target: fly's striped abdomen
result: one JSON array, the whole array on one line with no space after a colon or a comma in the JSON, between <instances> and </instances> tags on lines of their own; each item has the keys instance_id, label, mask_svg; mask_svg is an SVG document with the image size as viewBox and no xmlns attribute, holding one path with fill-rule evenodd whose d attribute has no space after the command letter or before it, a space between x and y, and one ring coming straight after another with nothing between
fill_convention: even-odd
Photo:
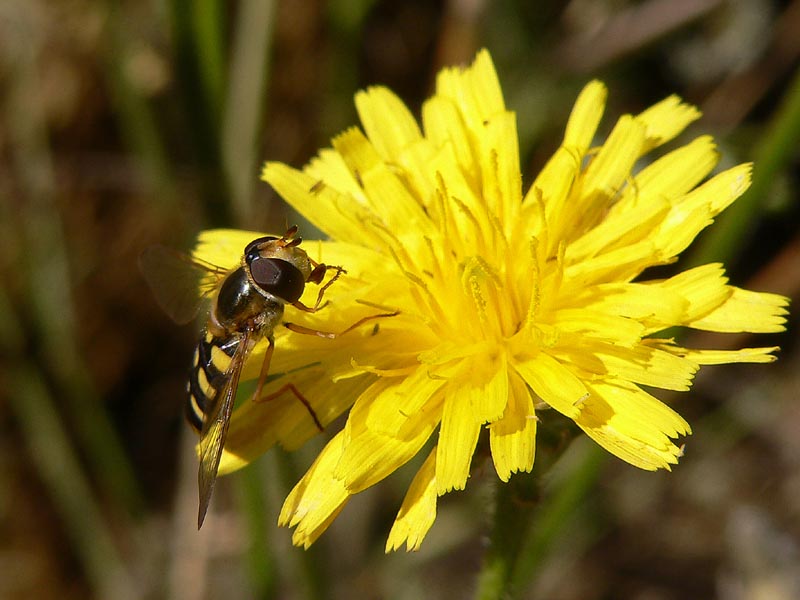
<instances>
[{"instance_id":1,"label":"fly's striped abdomen","mask_svg":"<svg viewBox=\"0 0 800 600\"><path fill-rule=\"evenodd\" d=\"M228 338L220 338L206 333L197 346L187 388L188 396L186 406L186 415L190 424L198 433L202 431L205 414L215 398L225 386L228 377L227 373L231 359L235 352L240 340L239 336L232 336Z\"/></svg>"}]
</instances>

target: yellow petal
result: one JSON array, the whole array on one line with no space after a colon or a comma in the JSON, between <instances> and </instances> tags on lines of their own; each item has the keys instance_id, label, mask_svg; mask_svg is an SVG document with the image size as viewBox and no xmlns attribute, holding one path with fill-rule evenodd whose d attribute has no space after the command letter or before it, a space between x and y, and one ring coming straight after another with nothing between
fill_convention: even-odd
<instances>
[{"instance_id":1,"label":"yellow petal","mask_svg":"<svg viewBox=\"0 0 800 600\"><path fill-rule=\"evenodd\" d=\"M574 365L590 373L602 376L618 378L648 386L679 391L689 390L694 375L698 368L696 364L690 361L644 344L629 348L587 339L582 348L567 346L551 349L552 353L565 363Z\"/></svg>"},{"instance_id":2,"label":"yellow petal","mask_svg":"<svg viewBox=\"0 0 800 600\"><path fill-rule=\"evenodd\" d=\"M463 389L453 389L455 385L449 385L446 391L436 454L436 481L437 493L441 495L454 489L459 490L464 489L469 473L469 469L482 424L476 420L469 403L464 396Z\"/></svg>"},{"instance_id":3,"label":"yellow petal","mask_svg":"<svg viewBox=\"0 0 800 600\"><path fill-rule=\"evenodd\" d=\"M625 187L621 199L613 205L603 222L583 236L601 247L614 248L651 237L668 215L668 208L691 190L709 174L718 161L719 157L711 136L701 136L691 143L665 155L646 167L634 177L632 184ZM623 224L620 231L616 232L610 228L618 222Z\"/></svg>"},{"instance_id":4,"label":"yellow petal","mask_svg":"<svg viewBox=\"0 0 800 600\"><path fill-rule=\"evenodd\" d=\"M573 418L577 417L580 411L578 405L586 395L587 391L583 383L564 365L547 354L541 352L531 358L515 357L512 364L517 373L531 388L536 395L553 408L568 417Z\"/></svg>"},{"instance_id":5,"label":"yellow petal","mask_svg":"<svg viewBox=\"0 0 800 600\"><path fill-rule=\"evenodd\" d=\"M286 391L278 397L268 402L253 402L249 396L241 397L232 416L224 452L219 469L219 474L226 474L247 465L269 449L276 443L290 451L298 448L311 438L320 433L307 409L292 392ZM263 389L265 398L290 381L312 405L321 423L326 426L347 410L370 381L366 378L348 378L333 384L318 367L310 367L304 372L296 372L289 376L278 377ZM252 378L258 376L256 371Z\"/></svg>"},{"instance_id":6,"label":"yellow petal","mask_svg":"<svg viewBox=\"0 0 800 600\"><path fill-rule=\"evenodd\" d=\"M714 365L740 363L771 363L778 359L773 354L781 349L778 346L757 348L745 348L737 350L728 351L724 350L698 350L675 347L667 347L661 346L666 350L687 358L698 364L705 365Z\"/></svg>"},{"instance_id":7,"label":"yellow petal","mask_svg":"<svg viewBox=\"0 0 800 600\"><path fill-rule=\"evenodd\" d=\"M608 201L616 196L630 175L632 167L640 155L642 145L645 140L645 128L641 123L628 115L623 115L618 121L608 138L591 162L584 175L582 195L586 198L582 202L593 208L591 203L598 202L600 198Z\"/></svg>"},{"instance_id":8,"label":"yellow petal","mask_svg":"<svg viewBox=\"0 0 800 600\"><path fill-rule=\"evenodd\" d=\"M370 141L383 160L389 162L399 162L399 158L406 148L421 139L421 134L418 124L404 103L393 93L385 87L372 87L364 91L358 92L355 97L356 108L365 131Z\"/></svg>"},{"instance_id":9,"label":"yellow petal","mask_svg":"<svg viewBox=\"0 0 800 600\"><path fill-rule=\"evenodd\" d=\"M480 364L474 366L473 372L482 372L479 380L475 381L473 376L472 385L467 386L465 390L465 400L469 401L470 407L475 419L480 423L492 422L500 418L504 413L509 396L509 389L507 367L507 361L504 352L496 355L481 356L477 360Z\"/></svg>"},{"instance_id":10,"label":"yellow petal","mask_svg":"<svg viewBox=\"0 0 800 600\"><path fill-rule=\"evenodd\" d=\"M591 394L582 407L582 412L576 422L588 435L613 454L640 468L651 470L666 468L677 462L681 451L668 439L690 433L689 425L674 411L636 386L622 382L598 382L588 385Z\"/></svg>"},{"instance_id":11,"label":"yellow petal","mask_svg":"<svg viewBox=\"0 0 800 600\"><path fill-rule=\"evenodd\" d=\"M564 218L563 207L574 180L578 173L581 165L581 156L563 147L557 150L538 174L524 200L524 204L528 205L536 201L537 196L540 196L545 206L549 221Z\"/></svg>"},{"instance_id":12,"label":"yellow petal","mask_svg":"<svg viewBox=\"0 0 800 600\"><path fill-rule=\"evenodd\" d=\"M713 222L713 218L738 198L749 187L752 167L747 163L724 171L678 200L661 226L652 234L651 239L666 257L675 256L687 248L700 231Z\"/></svg>"},{"instance_id":13,"label":"yellow petal","mask_svg":"<svg viewBox=\"0 0 800 600\"><path fill-rule=\"evenodd\" d=\"M607 92L605 85L599 81L595 80L585 86L579 95L573 108L567 124L564 140L562 146L575 153L579 160L586 154L594 137L605 107Z\"/></svg>"},{"instance_id":14,"label":"yellow petal","mask_svg":"<svg viewBox=\"0 0 800 600\"><path fill-rule=\"evenodd\" d=\"M449 145L432 158L430 166L434 169L438 177L437 185L438 203L431 209L431 213L442 229L442 233L449 237L448 243L460 252L465 253L479 244L486 246L483 241L489 234L488 223L476 221L475 215L484 214L483 205L475 182L481 179L476 167L475 181L468 180L463 168L456 162L453 148Z\"/></svg>"},{"instance_id":15,"label":"yellow petal","mask_svg":"<svg viewBox=\"0 0 800 600\"><path fill-rule=\"evenodd\" d=\"M523 381L517 376L513 374L510 378L510 392L505 412L500 420L493 423L489 426L490 438L490 448L495 469L501 481L508 481L512 474L518 472L528 472L532 469L534 462L537 421L532 400L530 394Z\"/></svg>"},{"instance_id":16,"label":"yellow petal","mask_svg":"<svg viewBox=\"0 0 800 600\"><path fill-rule=\"evenodd\" d=\"M587 310L583 308L577 309L567 309L554 311L552 323L560 332L567 332L611 342L618 344L630 346L640 341L645 331L644 326L636 320L617 315Z\"/></svg>"},{"instance_id":17,"label":"yellow petal","mask_svg":"<svg viewBox=\"0 0 800 600\"><path fill-rule=\"evenodd\" d=\"M490 118L494 115L505 111L505 107L502 90L491 56L486 49L481 49L477 54L471 66L465 73L469 88L472 93L472 101L478 108L478 113L483 120Z\"/></svg>"},{"instance_id":18,"label":"yellow petal","mask_svg":"<svg viewBox=\"0 0 800 600\"><path fill-rule=\"evenodd\" d=\"M649 203L659 199L672 201L689 192L707 176L719 161L719 154L711 136L700 136L690 143L659 158L639 172L634 179L634 185L626 188L623 198L611 210L612 214L623 212L631 207Z\"/></svg>"},{"instance_id":19,"label":"yellow petal","mask_svg":"<svg viewBox=\"0 0 800 600\"><path fill-rule=\"evenodd\" d=\"M333 477L332 473L341 453L344 435L341 431L325 447L304 476L292 490L284 503L279 516L279 525L283 526L296 527L292 540L294 544L307 548L321 535L347 502L351 494L346 490L342 482Z\"/></svg>"},{"instance_id":20,"label":"yellow petal","mask_svg":"<svg viewBox=\"0 0 800 600\"><path fill-rule=\"evenodd\" d=\"M641 204L623 211L613 211L601 222L572 243L566 248L565 259L571 263L575 263L637 242L647 238L647 233L653 230L662 223L670 208L668 203L661 199L654 199L650 202Z\"/></svg>"},{"instance_id":21,"label":"yellow petal","mask_svg":"<svg viewBox=\"0 0 800 600\"><path fill-rule=\"evenodd\" d=\"M355 493L377 483L414 457L427 441L438 423L441 412L439 396L435 395L416 412L406 415L405 421L396 435L387 435L370 427L370 414L374 411L387 414L387 399L396 400L395 387L379 380L357 400L345 427L345 438L340 458L334 470L334 476L343 482L350 493ZM373 423L380 420L372 418Z\"/></svg>"},{"instance_id":22,"label":"yellow petal","mask_svg":"<svg viewBox=\"0 0 800 600\"><path fill-rule=\"evenodd\" d=\"M682 102L678 96L672 95L637 115L636 119L644 124L646 128L646 144L643 149L644 152L661 145L672 139L682 132L688 125L699 118L702 114L696 107Z\"/></svg>"},{"instance_id":23,"label":"yellow petal","mask_svg":"<svg viewBox=\"0 0 800 600\"><path fill-rule=\"evenodd\" d=\"M197 242L192 253L194 257L220 267L227 268L233 268L240 264L245 247L254 240L266 234L244 230L224 229L203 230L198 236Z\"/></svg>"},{"instance_id":24,"label":"yellow petal","mask_svg":"<svg viewBox=\"0 0 800 600\"><path fill-rule=\"evenodd\" d=\"M318 228L337 240L363 244L370 234L362 225L369 217L369 210L351 195L342 193L308 174L298 171L280 163L267 163L262 172L262 179L270 184L282 198Z\"/></svg>"},{"instance_id":25,"label":"yellow petal","mask_svg":"<svg viewBox=\"0 0 800 600\"><path fill-rule=\"evenodd\" d=\"M303 172L310 176L315 183L315 188L329 187L339 193L355 200L359 206L367 206L369 202L357 179L349 169L346 162L338 152L330 148L319 150L318 154L304 167Z\"/></svg>"},{"instance_id":26,"label":"yellow petal","mask_svg":"<svg viewBox=\"0 0 800 600\"><path fill-rule=\"evenodd\" d=\"M386 553L399 549L405 542L407 551L415 551L419 549L424 538L434 522L436 515L438 497L435 476L437 451L435 446L415 476L408 490L388 537L385 549Z\"/></svg>"},{"instance_id":27,"label":"yellow petal","mask_svg":"<svg viewBox=\"0 0 800 600\"><path fill-rule=\"evenodd\" d=\"M423 104L422 118L426 138L437 147L450 146L462 171L470 176L471 181L478 182L478 170L473 151L473 144L463 119L455 103L450 99L440 96L435 96Z\"/></svg>"},{"instance_id":28,"label":"yellow petal","mask_svg":"<svg viewBox=\"0 0 800 600\"><path fill-rule=\"evenodd\" d=\"M437 184L437 173L429 167L437 155L445 150L441 149L427 140L421 139L406 148L397 160L396 168L411 193L425 209L428 209L435 200L435 192ZM450 153L452 148L448 147L446 152Z\"/></svg>"},{"instance_id":29,"label":"yellow petal","mask_svg":"<svg viewBox=\"0 0 800 600\"><path fill-rule=\"evenodd\" d=\"M664 254L659 252L651 240L646 239L636 243L604 252L594 257L585 259L565 266L563 294L576 293L590 285L611 281L629 281L639 274L648 267L666 262L663 258Z\"/></svg>"},{"instance_id":30,"label":"yellow petal","mask_svg":"<svg viewBox=\"0 0 800 600\"><path fill-rule=\"evenodd\" d=\"M481 162L483 185L483 198L489 210L488 219L497 219L508 235L515 226L522 198L521 188L522 180L519 164L518 138L515 115L509 111L497 115L486 123L485 130L481 137L482 143Z\"/></svg>"},{"instance_id":31,"label":"yellow petal","mask_svg":"<svg viewBox=\"0 0 800 600\"><path fill-rule=\"evenodd\" d=\"M426 367L420 367L398 382L384 381L386 388L379 393L354 407L357 412L363 404L366 410L364 414L365 424L370 431L390 437L406 438L412 433L413 427L409 425L409 419L415 416L421 411L425 410L431 399L440 388L445 384L444 380L431 377ZM355 417L361 418L360 412Z\"/></svg>"},{"instance_id":32,"label":"yellow petal","mask_svg":"<svg viewBox=\"0 0 800 600\"><path fill-rule=\"evenodd\" d=\"M458 107L470 129L479 130L487 120L496 114L505 111L505 107L501 88L490 56L487 51L481 50L472 65L468 69L454 68L448 68L443 70L438 74L436 84L436 95L451 99Z\"/></svg>"},{"instance_id":33,"label":"yellow petal","mask_svg":"<svg viewBox=\"0 0 800 600\"><path fill-rule=\"evenodd\" d=\"M708 331L766 333L779 332L784 330L789 300L781 295L746 290L730 286L731 295L721 306L699 319L687 323L691 327Z\"/></svg>"},{"instance_id":34,"label":"yellow petal","mask_svg":"<svg viewBox=\"0 0 800 600\"><path fill-rule=\"evenodd\" d=\"M728 281L721 264L713 263L688 270L670 278L658 285L659 291L665 288L676 292L687 301L681 323L691 322L700 316L705 315L725 303L733 292L731 287L726 285Z\"/></svg>"},{"instance_id":35,"label":"yellow petal","mask_svg":"<svg viewBox=\"0 0 800 600\"><path fill-rule=\"evenodd\" d=\"M360 181L373 213L379 219L381 224L398 232L415 230L419 233L432 233L429 227L430 223L423 211L419 200L412 195L400 179L383 160L367 138L358 129L352 128L333 139L334 148L340 153L351 171ZM361 225L363 231L363 221Z\"/></svg>"},{"instance_id":36,"label":"yellow petal","mask_svg":"<svg viewBox=\"0 0 800 600\"><path fill-rule=\"evenodd\" d=\"M659 286L640 283L604 283L584 289L584 293L571 299L570 303L593 310L634 319L648 326L655 324L671 326L680 323L686 312L688 301L676 291Z\"/></svg>"}]
</instances>

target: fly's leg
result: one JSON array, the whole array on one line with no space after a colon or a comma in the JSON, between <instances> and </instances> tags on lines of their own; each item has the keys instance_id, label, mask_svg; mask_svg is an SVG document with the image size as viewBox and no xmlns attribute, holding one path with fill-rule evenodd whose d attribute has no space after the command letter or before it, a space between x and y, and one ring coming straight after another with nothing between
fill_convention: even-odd
<instances>
[{"instance_id":1,"label":"fly's leg","mask_svg":"<svg viewBox=\"0 0 800 600\"><path fill-rule=\"evenodd\" d=\"M284 323L285 327L293 332L308 335L313 335L329 339L334 339L347 333L353 330L367 322L377 319L398 316L401 311L392 311L394 312L384 313L364 317L340 332L328 332L315 329L292 323Z\"/></svg>"},{"instance_id":2,"label":"fly's leg","mask_svg":"<svg viewBox=\"0 0 800 600\"><path fill-rule=\"evenodd\" d=\"M255 401L258 402L267 402L275 399L288 391L292 392L297 399L303 404L309 413L320 432L324 431L324 428L314 410L311 406L309 402L297 388L293 383L286 383L274 392Z\"/></svg>"},{"instance_id":3,"label":"fly's leg","mask_svg":"<svg viewBox=\"0 0 800 600\"><path fill-rule=\"evenodd\" d=\"M323 431L324 429L318 417L308 401L292 383L287 383L276 391L266 396L262 397L262 391L269 373L269 368L274 349L274 340L272 336L268 336L268 345L262 365L256 389L252 397L252 402L266 402L274 399L281 395L287 391L291 391L296 397L305 407L311 416L315 424L319 431Z\"/></svg>"},{"instance_id":4,"label":"fly's leg","mask_svg":"<svg viewBox=\"0 0 800 600\"><path fill-rule=\"evenodd\" d=\"M252 401L256 402L261 396L262 391L269 373L269 369L275 345L273 336L271 334L268 338L268 344L262 364L257 385L252 397Z\"/></svg>"},{"instance_id":5,"label":"fly's leg","mask_svg":"<svg viewBox=\"0 0 800 600\"><path fill-rule=\"evenodd\" d=\"M328 270L335 270L333 277L320 288L315 304L310 308L298 300L291 305L305 312L314 313L325 305L322 302L325 292L345 271L344 267L327 265L319 263L314 263L314 268L306 281L317 284L321 283Z\"/></svg>"}]
</instances>

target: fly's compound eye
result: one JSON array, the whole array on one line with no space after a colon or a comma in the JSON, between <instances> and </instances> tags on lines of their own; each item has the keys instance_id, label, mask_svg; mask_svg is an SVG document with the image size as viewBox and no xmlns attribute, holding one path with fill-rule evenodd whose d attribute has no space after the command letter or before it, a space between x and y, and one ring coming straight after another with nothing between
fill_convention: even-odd
<instances>
[{"instance_id":1,"label":"fly's compound eye","mask_svg":"<svg viewBox=\"0 0 800 600\"><path fill-rule=\"evenodd\" d=\"M289 303L294 303L301 297L305 286L305 280L301 271L291 263L281 259L256 256L252 258L248 256L247 262L254 282L264 291Z\"/></svg>"}]
</instances>

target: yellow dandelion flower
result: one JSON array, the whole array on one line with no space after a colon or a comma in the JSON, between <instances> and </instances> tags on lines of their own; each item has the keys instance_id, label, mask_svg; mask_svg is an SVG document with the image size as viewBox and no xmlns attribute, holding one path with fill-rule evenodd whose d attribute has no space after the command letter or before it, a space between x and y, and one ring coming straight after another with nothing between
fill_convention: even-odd
<instances>
[{"instance_id":1,"label":"yellow dandelion flower","mask_svg":"<svg viewBox=\"0 0 800 600\"><path fill-rule=\"evenodd\" d=\"M495 471L502 481L533 467L537 427L565 416L608 451L643 470L669 469L682 453L672 440L691 431L685 419L642 388L687 391L700 364L774 361L774 347L724 351L686 349L657 334L674 325L719 332L775 332L784 329L786 298L731 287L720 264L703 265L667 279L651 280L642 276L648 267L667 264L749 186L751 166L744 164L707 178L719 159L712 139L705 135L636 169L642 157L682 132L700 113L673 95L638 115L623 115L602 144L595 141L607 89L595 80L581 92L569 119L563 143L525 192L520 171L515 114L507 109L489 53L482 51L470 67L445 69L437 78L435 95L422 105L422 127L391 91L378 86L358 93L355 100L363 129L349 128L300 172L283 164L267 163L262 177L331 240L303 243L313 259L348 270L327 292L328 306L312 315L287 308L286 320L317 330L338 332L386 307L399 315L369 322L333 340L277 330L271 390L291 381L305 394L326 426L349 408L345 427L334 435L284 503L279 522L295 527L294 542L307 547L323 532L352 496L382 480L427 448L431 448L409 489L388 538L387 549L417 549L435 520L438 496L466 487L478 438L487 435ZM276 442L293 449L318 432L304 407L290 397L263 403L245 401L233 415L220 473L242 467ZM213 263L235 265L244 246L259 234L229 230L203 232L195 254ZM243 376L255 377L262 358L256 350Z\"/></svg>"}]
</instances>

